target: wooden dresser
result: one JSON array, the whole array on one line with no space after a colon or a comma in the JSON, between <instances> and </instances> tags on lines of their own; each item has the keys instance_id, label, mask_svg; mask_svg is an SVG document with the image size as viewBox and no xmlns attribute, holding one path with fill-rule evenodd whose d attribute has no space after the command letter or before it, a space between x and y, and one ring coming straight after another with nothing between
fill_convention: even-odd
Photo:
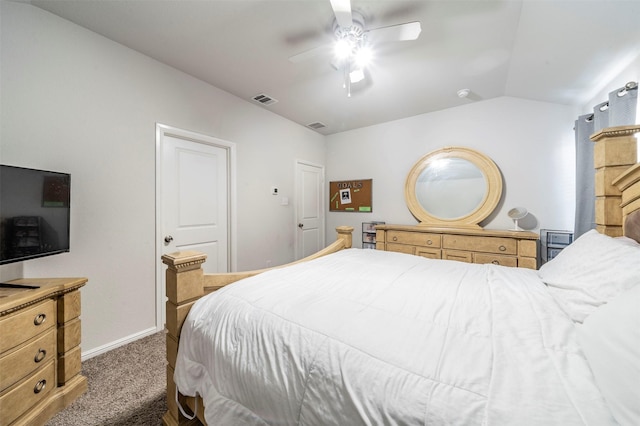
<instances>
[{"instance_id":1,"label":"wooden dresser","mask_svg":"<svg viewBox=\"0 0 640 426\"><path fill-rule=\"evenodd\" d=\"M24 425L43 425L50 417L70 404L87 389L87 380L81 373L81 335L80 318L81 308L80 289L88 280L84 278L54 278L50 279L26 279L14 280L9 283L35 287L31 288L0 287L0 424L13 426Z\"/></svg>"},{"instance_id":2,"label":"wooden dresser","mask_svg":"<svg viewBox=\"0 0 640 426\"><path fill-rule=\"evenodd\" d=\"M454 260L472 263L491 263L505 266L537 269L537 249L539 237L536 233L524 231L490 230L483 229L435 227L424 225L376 225L376 249L399 252L417 255L429 258Z\"/></svg>"}]
</instances>

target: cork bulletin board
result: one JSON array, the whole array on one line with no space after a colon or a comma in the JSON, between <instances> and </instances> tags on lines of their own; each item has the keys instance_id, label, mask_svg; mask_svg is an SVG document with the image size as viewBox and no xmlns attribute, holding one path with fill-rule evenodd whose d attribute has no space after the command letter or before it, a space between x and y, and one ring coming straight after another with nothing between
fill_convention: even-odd
<instances>
[{"instance_id":1,"label":"cork bulletin board","mask_svg":"<svg viewBox=\"0 0 640 426\"><path fill-rule=\"evenodd\" d=\"M330 211L357 212L372 212L372 179L367 179L363 180L358 180L336 181L330 182L329 195L329 199Z\"/></svg>"}]
</instances>

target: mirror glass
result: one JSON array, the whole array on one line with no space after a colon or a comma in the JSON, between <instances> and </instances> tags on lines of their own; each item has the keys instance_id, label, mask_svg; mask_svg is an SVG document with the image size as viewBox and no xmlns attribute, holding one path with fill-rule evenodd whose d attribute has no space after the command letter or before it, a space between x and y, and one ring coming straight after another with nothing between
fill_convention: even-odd
<instances>
[{"instance_id":1,"label":"mirror glass","mask_svg":"<svg viewBox=\"0 0 640 426\"><path fill-rule=\"evenodd\" d=\"M462 158L442 158L429 163L418 177L415 190L418 202L430 214L441 219L449 220L467 216L479 207L486 195L487 189L487 182L481 170L472 162ZM451 196L457 193L461 196Z\"/></svg>"},{"instance_id":2,"label":"mirror glass","mask_svg":"<svg viewBox=\"0 0 640 426\"><path fill-rule=\"evenodd\" d=\"M479 152L464 147L445 147L425 155L414 165L409 174L405 186L405 196L408 207L414 216L424 225L451 226L480 228L479 223L491 214L499 202L502 192L502 177L498 168L492 160Z\"/></svg>"}]
</instances>

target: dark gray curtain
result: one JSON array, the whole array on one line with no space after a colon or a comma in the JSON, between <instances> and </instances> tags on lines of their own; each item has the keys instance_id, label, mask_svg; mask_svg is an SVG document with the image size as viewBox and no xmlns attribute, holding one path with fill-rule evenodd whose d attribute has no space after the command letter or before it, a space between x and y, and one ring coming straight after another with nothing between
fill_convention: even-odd
<instances>
[{"instance_id":1,"label":"dark gray curtain","mask_svg":"<svg viewBox=\"0 0 640 426\"><path fill-rule=\"evenodd\" d=\"M575 218L574 239L591 229L595 228L595 193L594 186L595 174L593 154L593 143L588 137L594 133L594 114L587 114L578 117L575 123L576 167L576 201Z\"/></svg>"},{"instance_id":2,"label":"dark gray curtain","mask_svg":"<svg viewBox=\"0 0 640 426\"><path fill-rule=\"evenodd\" d=\"M576 202L574 239L591 229L595 229L595 196L594 183L595 175L593 155L594 143L588 138L594 133L604 128L635 124L637 107L638 87L637 82L631 82L626 85L610 93L608 101L601 103L593 107L593 113L579 116L575 123L576 171Z\"/></svg>"}]
</instances>

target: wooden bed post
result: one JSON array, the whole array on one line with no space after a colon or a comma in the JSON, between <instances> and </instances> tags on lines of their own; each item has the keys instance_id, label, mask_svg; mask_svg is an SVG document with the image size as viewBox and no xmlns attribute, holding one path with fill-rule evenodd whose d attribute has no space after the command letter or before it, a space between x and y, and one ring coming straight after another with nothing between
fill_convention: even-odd
<instances>
[{"instance_id":1,"label":"wooden bed post","mask_svg":"<svg viewBox=\"0 0 640 426\"><path fill-rule=\"evenodd\" d=\"M595 133L590 137L596 144L594 148L594 166L596 170L595 179L595 194L596 198L595 213L596 229L601 233L614 237L623 235L623 217L621 208L622 200L622 194L619 188L611 182L637 162L637 141L634 134L640 131L640 124L632 126L621 126L605 128Z\"/></svg>"},{"instance_id":2,"label":"wooden bed post","mask_svg":"<svg viewBox=\"0 0 640 426\"><path fill-rule=\"evenodd\" d=\"M203 272L201 265L206 261L206 254L194 251L185 251L162 256L162 261L167 265L166 276L166 322L167 334L166 338L167 368L167 400L168 410L163 417L163 424L167 426L197 424L197 419L189 421L180 414L176 401L176 389L173 377L174 373L181 327L190 309L195 301L204 295Z\"/></svg>"},{"instance_id":3,"label":"wooden bed post","mask_svg":"<svg viewBox=\"0 0 640 426\"><path fill-rule=\"evenodd\" d=\"M354 228L349 226L339 226L335 228L338 234L337 237L338 242L339 241L343 241L344 243L344 248L351 248L352 246L352 233Z\"/></svg>"}]
</instances>

